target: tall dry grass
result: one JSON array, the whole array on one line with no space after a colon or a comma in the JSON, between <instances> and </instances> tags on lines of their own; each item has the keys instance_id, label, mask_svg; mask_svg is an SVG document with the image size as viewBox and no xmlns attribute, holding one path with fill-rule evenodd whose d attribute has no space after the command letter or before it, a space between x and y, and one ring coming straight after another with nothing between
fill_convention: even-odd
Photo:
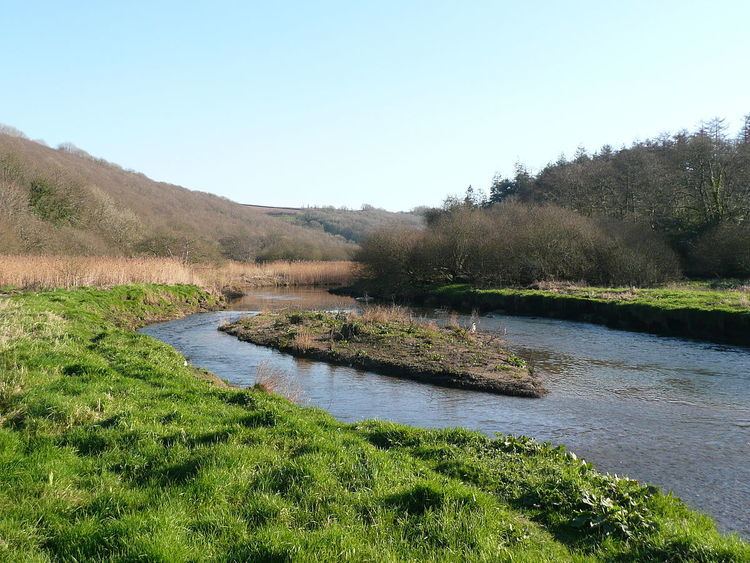
<instances>
[{"instance_id":1,"label":"tall dry grass","mask_svg":"<svg viewBox=\"0 0 750 563\"><path fill-rule=\"evenodd\" d=\"M366 322L377 323L400 322L413 322L413 315L409 309L398 306L387 306L373 305L365 308L355 316Z\"/></svg>"},{"instance_id":2,"label":"tall dry grass","mask_svg":"<svg viewBox=\"0 0 750 563\"><path fill-rule=\"evenodd\" d=\"M257 264L230 262L219 265L192 265L170 258L67 257L54 256L0 255L0 286L34 290L58 288L68 289L85 286L104 287L134 283L193 284L215 291L236 291L241 293L245 288L275 286L343 285L351 283L356 273L356 267L352 262L344 261L318 262L273 262Z\"/></svg>"},{"instance_id":3,"label":"tall dry grass","mask_svg":"<svg viewBox=\"0 0 750 563\"><path fill-rule=\"evenodd\" d=\"M63 288L68 289L85 286L104 287L134 283L190 284L205 285L204 282L192 268L175 259L163 258L74 257L10 255L1 255L0 260L0 286L9 286L22 289L42 289Z\"/></svg>"},{"instance_id":4,"label":"tall dry grass","mask_svg":"<svg viewBox=\"0 0 750 563\"><path fill-rule=\"evenodd\" d=\"M202 279L213 288L219 290L231 290L252 287L322 286L349 285L357 275L357 267L355 263L348 261L275 261L276 262L256 263L228 262L219 266L204 265L194 267Z\"/></svg>"},{"instance_id":5,"label":"tall dry grass","mask_svg":"<svg viewBox=\"0 0 750 563\"><path fill-rule=\"evenodd\" d=\"M275 394L280 395L295 403L301 403L303 398L303 392L300 386L294 383L283 371L264 361L259 364L256 369L254 388L270 394Z\"/></svg>"}]
</instances>

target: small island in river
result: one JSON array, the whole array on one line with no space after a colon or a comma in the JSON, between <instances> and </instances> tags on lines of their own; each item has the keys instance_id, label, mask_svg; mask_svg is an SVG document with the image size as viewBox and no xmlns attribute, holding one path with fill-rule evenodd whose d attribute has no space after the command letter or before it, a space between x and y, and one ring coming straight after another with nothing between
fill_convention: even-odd
<instances>
[{"instance_id":1,"label":"small island in river","mask_svg":"<svg viewBox=\"0 0 750 563\"><path fill-rule=\"evenodd\" d=\"M416 319L406 311L394 308L371 307L360 313L348 312L290 311L261 313L221 326L221 330L243 341L274 348L294 355L357 368L441 386L476 390L500 394L527 397L540 397L546 392L539 379L531 371L524 360L504 349L496 336L474 332L456 325L442 327Z\"/></svg>"}]
</instances>

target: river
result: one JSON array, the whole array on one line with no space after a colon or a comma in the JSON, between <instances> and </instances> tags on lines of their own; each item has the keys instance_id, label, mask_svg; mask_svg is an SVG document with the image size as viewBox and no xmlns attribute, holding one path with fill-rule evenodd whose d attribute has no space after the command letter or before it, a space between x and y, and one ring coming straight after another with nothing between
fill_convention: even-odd
<instances>
[{"instance_id":1,"label":"river","mask_svg":"<svg viewBox=\"0 0 750 563\"><path fill-rule=\"evenodd\" d=\"M240 341L217 330L217 326L246 312L283 308L348 309L358 306L355 301L315 289L261 290L232 303L230 310L192 315L182 319L148 326L141 331L168 343L185 355L192 364L207 369L236 386L252 386L258 369L274 372L282 381L282 390L301 404L322 407L344 422L376 418L425 427L463 426L493 435L497 433L520 434L564 445L604 471L656 484L673 492L694 507L712 515L723 529L750 538L750 349L608 329L602 326L556 320L493 314L479 318L479 330L501 334L506 346L529 361L543 377L550 394L540 399L526 399L438 387L292 357L276 351ZM423 310L418 313L440 320L447 316L447 311Z\"/></svg>"}]
</instances>

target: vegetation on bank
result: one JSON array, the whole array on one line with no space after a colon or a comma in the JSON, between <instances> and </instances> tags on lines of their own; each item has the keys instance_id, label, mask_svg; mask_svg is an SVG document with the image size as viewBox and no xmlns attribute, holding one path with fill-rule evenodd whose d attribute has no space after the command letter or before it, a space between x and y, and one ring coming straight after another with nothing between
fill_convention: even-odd
<instances>
[{"instance_id":1,"label":"vegetation on bank","mask_svg":"<svg viewBox=\"0 0 750 563\"><path fill-rule=\"evenodd\" d=\"M674 134L637 142L619 149L606 145L592 155L581 147L571 159L561 157L533 175L520 165L514 178L495 177L486 200L476 193L469 199L485 207L514 197L525 204L554 204L588 217L600 217L642 225L644 229L660 233L681 256L684 271L688 276L711 277L750 277L750 113L736 134L728 130L724 119L712 119L693 131L682 130Z\"/></svg>"},{"instance_id":2,"label":"vegetation on bank","mask_svg":"<svg viewBox=\"0 0 750 563\"><path fill-rule=\"evenodd\" d=\"M215 306L212 296L191 287L130 286L107 290L82 289L0 297L0 560L408 560L644 560L747 561L750 547L735 536L719 535L710 519L686 508L679 500L633 481L597 473L592 466L559 448L505 435L495 439L460 429L428 431L381 422L342 424L320 410L303 408L257 390L232 389L211 382L171 347L129 329L147 322Z\"/></svg>"},{"instance_id":3,"label":"vegetation on bank","mask_svg":"<svg viewBox=\"0 0 750 563\"><path fill-rule=\"evenodd\" d=\"M103 288L126 284L141 283L170 284L194 284L218 293L241 294L251 287L285 286L316 286L345 285L352 282L357 271L357 265L349 261L286 261L255 263L246 263L226 261L216 264L191 264L172 258L72 257L60 256L0 255L0 287L28 290L87 287L98 287Z\"/></svg>"},{"instance_id":4,"label":"vegetation on bank","mask_svg":"<svg viewBox=\"0 0 750 563\"><path fill-rule=\"evenodd\" d=\"M582 282L591 285L628 285L645 286L661 284L681 277L679 257L660 235L641 225L586 217L569 210L549 205L526 205L512 200L488 208L478 207L470 203L452 204L429 219L425 230L381 230L363 242L357 258L382 289L397 293L407 293L415 287L455 283L469 283L483 287L517 286L546 281Z\"/></svg>"},{"instance_id":5,"label":"vegetation on bank","mask_svg":"<svg viewBox=\"0 0 750 563\"><path fill-rule=\"evenodd\" d=\"M722 120L713 120L697 130L640 142L619 150L606 146L591 156L581 149L571 161L562 157L534 175L520 165L514 178L495 177L488 195L469 186L464 197L448 197L442 207L425 211L426 229L394 228L378 230L362 242L358 257L385 290L403 294L422 286L467 283L480 287L516 287L539 282L562 281L595 286L657 286L684 278L750 278L750 114L738 136L729 135Z\"/></svg>"},{"instance_id":6,"label":"vegetation on bank","mask_svg":"<svg viewBox=\"0 0 750 563\"><path fill-rule=\"evenodd\" d=\"M524 360L501 348L495 336L474 333L456 324L444 327L419 321L402 309L394 308L371 307L360 313L332 313L316 311L288 311L250 316L223 326L219 329L244 341L271 347L296 355L359 368L436 385L527 397L537 397L545 393L541 381L530 372Z\"/></svg>"},{"instance_id":7,"label":"vegetation on bank","mask_svg":"<svg viewBox=\"0 0 750 563\"><path fill-rule=\"evenodd\" d=\"M203 264L195 265L191 268L201 277L203 287L211 288L228 295L239 295L247 292L248 288L269 287L334 286L351 283L358 276L359 265L351 261L283 261L251 263L228 261L219 265Z\"/></svg>"},{"instance_id":8,"label":"vegetation on bank","mask_svg":"<svg viewBox=\"0 0 750 563\"><path fill-rule=\"evenodd\" d=\"M0 247L5 253L30 254L134 256L176 257L185 262L203 262L229 259L248 262L282 260L348 260L357 247L345 239L305 225L295 224L218 196L152 180L141 174L94 157L68 143L54 149L10 131L0 129Z\"/></svg>"},{"instance_id":9,"label":"vegetation on bank","mask_svg":"<svg viewBox=\"0 0 750 563\"><path fill-rule=\"evenodd\" d=\"M750 346L750 292L746 288L731 290L714 290L695 284L679 287L651 288L606 288L563 285L550 286L546 289L510 288L482 289L463 284L442 286L414 296L418 299L461 309L499 310L512 314L547 316L605 324L617 328L650 332L658 334L687 337Z\"/></svg>"}]
</instances>

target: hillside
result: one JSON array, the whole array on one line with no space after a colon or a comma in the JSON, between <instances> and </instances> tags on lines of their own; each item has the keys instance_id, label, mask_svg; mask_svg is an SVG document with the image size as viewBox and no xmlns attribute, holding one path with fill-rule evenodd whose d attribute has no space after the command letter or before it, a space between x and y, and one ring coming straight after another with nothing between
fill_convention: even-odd
<instances>
[{"instance_id":1,"label":"hillside","mask_svg":"<svg viewBox=\"0 0 750 563\"><path fill-rule=\"evenodd\" d=\"M63 145L55 149L27 139L21 133L10 128L0 127L0 244L4 253L43 253L89 255L142 255L173 256L192 261L201 261L228 258L239 260L304 259L345 259L351 257L360 235L338 236L335 232L304 221L292 221L262 209L239 204L218 196L152 180L143 175L94 157L72 145Z\"/></svg>"},{"instance_id":2,"label":"hillside","mask_svg":"<svg viewBox=\"0 0 750 563\"><path fill-rule=\"evenodd\" d=\"M292 224L325 232L335 236L342 237L348 241L355 243L360 243L371 234L381 229L400 227L420 228L423 223L423 217L419 214L412 212L391 212L371 206L365 205L362 209L358 210L331 207L287 208L280 207L272 208L263 208L259 206L252 206L270 215L281 218Z\"/></svg>"}]
</instances>

